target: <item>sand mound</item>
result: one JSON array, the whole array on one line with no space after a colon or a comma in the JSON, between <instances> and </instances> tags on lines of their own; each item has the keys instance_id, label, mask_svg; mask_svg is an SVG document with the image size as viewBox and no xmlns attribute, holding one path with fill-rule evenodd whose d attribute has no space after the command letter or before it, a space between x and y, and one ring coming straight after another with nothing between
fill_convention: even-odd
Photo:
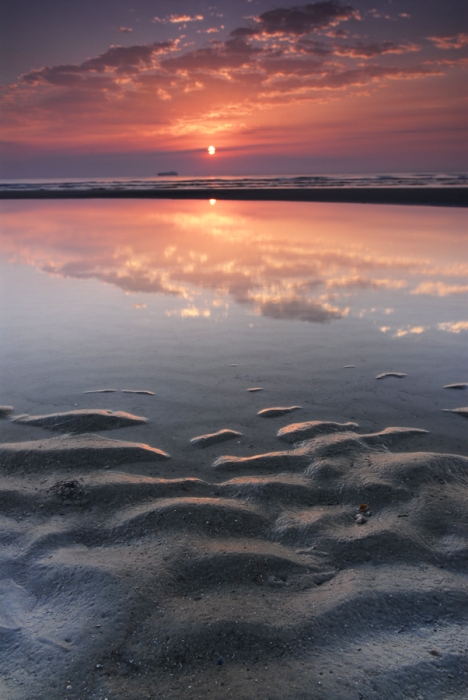
<instances>
[{"instance_id":1,"label":"sand mound","mask_svg":"<svg viewBox=\"0 0 468 700\"><path fill-rule=\"evenodd\" d=\"M442 409L446 412L449 412L457 414L466 417L468 417L468 407L458 407L460 408L450 409Z\"/></svg>"},{"instance_id":2,"label":"sand mound","mask_svg":"<svg viewBox=\"0 0 468 700\"><path fill-rule=\"evenodd\" d=\"M89 390L82 393L86 394L90 394L109 393L116 393L117 390L113 389L98 389L96 390Z\"/></svg>"},{"instance_id":3,"label":"sand mound","mask_svg":"<svg viewBox=\"0 0 468 700\"><path fill-rule=\"evenodd\" d=\"M325 434L337 432L342 432L354 430L359 425L350 422L343 424L327 421L307 421L309 422L298 423L289 425L279 430L276 436L289 443L293 443L312 438L320 434Z\"/></svg>"},{"instance_id":4,"label":"sand mound","mask_svg":"<svg viewBox=\"0 0 468 700\"><path fill-rule=\"evenodd\" d=\"M378 380L384 379L389 377L402 378L408 375L404 373L394 372L388 372L380 374L374 378Z\"/></svg>"},{"instance_id":5,"label":"sand mound","mask_svg":"<svg viewBox=\"0 0 468 700\"><path fill-rule=\"evenodd\" d=\"M0 468L8 470L19 468L28 469L46 469L50 467L77 466L90 469L103 466L146 461L150 462L170 458L167 454L162 451L147 445L117 440L111 440L95 435L88 435L77 437L66 436L41 440L13 443L4 443L0 445Z\"/></svg>"},{"instance_id":6,"label":"sand mound","mask_svg":"<svg viewBox=\"0 0 468 700\"><path fill-rule=\"evenodd\" d=\"M16 417L12 420L17 423L41 427L56 431L68 433L80 433L107 430L147 423L147 418L119 411L115 412L109 410L89 409L80 409L67 412L36 416L22 415Z\"/></svg>"},{"instance_id":7,"label":"sand mound","mask_svg":"<svg viewBox=\"0 0 468 700\"><path fill-rule=\"evenodd\" d=\"M455 383L453 384L445 385L444 388L447 389L463 390L468 389L468 383Z\"/></svg>"},{"instance_id":8,"label":"sand mound","mask_svg":"<svg viewBox=\"0 0 468 700\"><path fill-rule=\"evenodd\" d=\"M300 406L291 406L289 407L276 407L266 408L259 411L258 415L262 417L278 417L303 408Z\"/></svg>"},{"instance_id":9,"label":"sand mound","mask_svg":"<svg viewBox=\"0 0 468 700\"><path fill-rule=\"evenodd\" d=\"M122 390L122 393L135 394L143 395L147 395L154 396L154 392L152 392L148 390Z\"/></svg>"},{"instance_id":10,"label":"sand mound","mask_svg":"<svg viewBox=\"0 0 468 700\"><path fill-rule=\"evenodd\" d=\"M234 439L237 437L242 437L242 433L232 430L228 429L224 429L215 433L202 435L197 437L192 438L190 441L191 444L197 447L206 447L210 445L224 442L230 440Z\"/></svg>"},{"instance_id":11,"label":"sand mound","mask_svg":"<svg viewBox=\"0 0 468 700\"><path fill-rule=\"evenodd\" d=\"M55 438L0 446L0 496L3 502L0 595L0 654L5 663L0 689L4 700L23 700L189 698L297 700L410 699L464 698L467 684L468 552L468 458L448 454L389 452L389 446L405 438L424 436L423 429L393 428L359 435L356 425L316 421L290 425L280 431L298 445L288 451L218 459L216 470L235 472L231 479L215 483L192 477L165 479L141 473L102 471L103 464L156 460L168 456L152 447L91 436Z\"/></svg>"}]
</instances>

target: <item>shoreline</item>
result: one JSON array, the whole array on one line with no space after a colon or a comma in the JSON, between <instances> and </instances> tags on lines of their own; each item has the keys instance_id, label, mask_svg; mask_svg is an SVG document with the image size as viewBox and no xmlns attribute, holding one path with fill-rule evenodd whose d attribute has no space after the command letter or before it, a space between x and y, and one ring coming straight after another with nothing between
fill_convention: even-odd
<instances>
[{"instance_id":1,"label":"shoreline","mask_svg":"<svg viewBox=\"0 0 468 700\"><path fill-rule=\"evenodd\" d=\"M240 189L236 188L222 189L155 189L151 190L143 189L124 190L96 187L95 189L79 190L7 190L0 191L0 200L63 199L190 199L202 200L214 198L218 200L319 202L437 206L468 207L468 187L429 188L425 187L399 188L320 188L308 189L278 188Z\"/></svg>"}]
</instances>

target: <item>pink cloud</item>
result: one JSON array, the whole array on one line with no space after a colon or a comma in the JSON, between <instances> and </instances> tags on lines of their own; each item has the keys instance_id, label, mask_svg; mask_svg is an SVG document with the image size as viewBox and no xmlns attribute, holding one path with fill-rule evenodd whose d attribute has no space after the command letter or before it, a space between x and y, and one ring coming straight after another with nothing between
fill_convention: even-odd
<instances>
[{"instance_id":1,"label":"pink cloud","mask_svg":"<svg viewBox=\"0 0 468 700\"><path fill-rule=\"evenodd\" d=\"M432 36L427 38L434 43L438 49L446 50L451 49L460 49L468 45L468 33L459 33L452 36Z\"/></svg>"},{"instance_id":2,"label":"pink cloud","mask_svg":"<svg viewBox=\"0 0 468 700\"><path fill-rule=\"evenodd\" d=\"M179 15L173 14L168 17L162 18L154 17L153 22L160 23L167 23L176 24L192 22L201 21L205 18L200 14L192 16L185 14Z\"/></svg>"}]
</instances>

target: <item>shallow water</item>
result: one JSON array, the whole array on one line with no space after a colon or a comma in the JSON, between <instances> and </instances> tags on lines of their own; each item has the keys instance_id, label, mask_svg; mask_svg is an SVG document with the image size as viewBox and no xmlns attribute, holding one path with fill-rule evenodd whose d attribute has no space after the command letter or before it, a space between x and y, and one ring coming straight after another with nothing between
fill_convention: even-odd
<instances>
[{"instance_id":1,"label":"shallow water","mask_svg":"<svg viewBox=\"0 0 468 700\"><path fill-rule=\"evenodd\" d=\"M300 404L308 410L304 419L357 420L373 430L392 424L410 425L435 431L438 439L450 439L452 452L465 450L463 419L441 410L463 405L464 392L442 390L446 384L466 381L467 295L468 252L464 209L306 203L171 201L82 201L78 202L3 202L0 240L3 290L0 323L2 339L2 403L13 405L17 413L40 413L92 407L146 410L162 448L174 450L194 436L228 427L236 429L253 413L267 406ZM408 376L375 381L376 375L395 371ZM119 390L118 394L86 394L82 392L108 388ZM151 390L155 395L122 394L120 390ZM227 412L236 417L229 427L221 423ZM247 394L247 388L262 387L262 392Z\"/></svg>"}]
</instances>

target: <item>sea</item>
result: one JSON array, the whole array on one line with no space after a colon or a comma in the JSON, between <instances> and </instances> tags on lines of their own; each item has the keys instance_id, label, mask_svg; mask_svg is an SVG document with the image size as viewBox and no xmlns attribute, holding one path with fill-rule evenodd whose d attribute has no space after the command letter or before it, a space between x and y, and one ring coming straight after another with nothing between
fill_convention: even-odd
<instances>
[{"instance_id":1,"label":"sea","mask_svg":"<svg viewBox=\"0 0 468 700\"><path fill-rule=\"evenodd\" d=\"M140 178L52 178L3 180L0 184L0 194L10 191L91 191L100 190L113 191L152 190L156 189L171 190L198 189L202 190L211 189L215 190L232 189L263 189L278 188L285 189L338 188L407 188L416 187L421 188L466 187L468 183L468 173L417 173L396 173L321 175L283 175L188 177L164 174L160 176Z\"/></svg>"}]
</instances>

